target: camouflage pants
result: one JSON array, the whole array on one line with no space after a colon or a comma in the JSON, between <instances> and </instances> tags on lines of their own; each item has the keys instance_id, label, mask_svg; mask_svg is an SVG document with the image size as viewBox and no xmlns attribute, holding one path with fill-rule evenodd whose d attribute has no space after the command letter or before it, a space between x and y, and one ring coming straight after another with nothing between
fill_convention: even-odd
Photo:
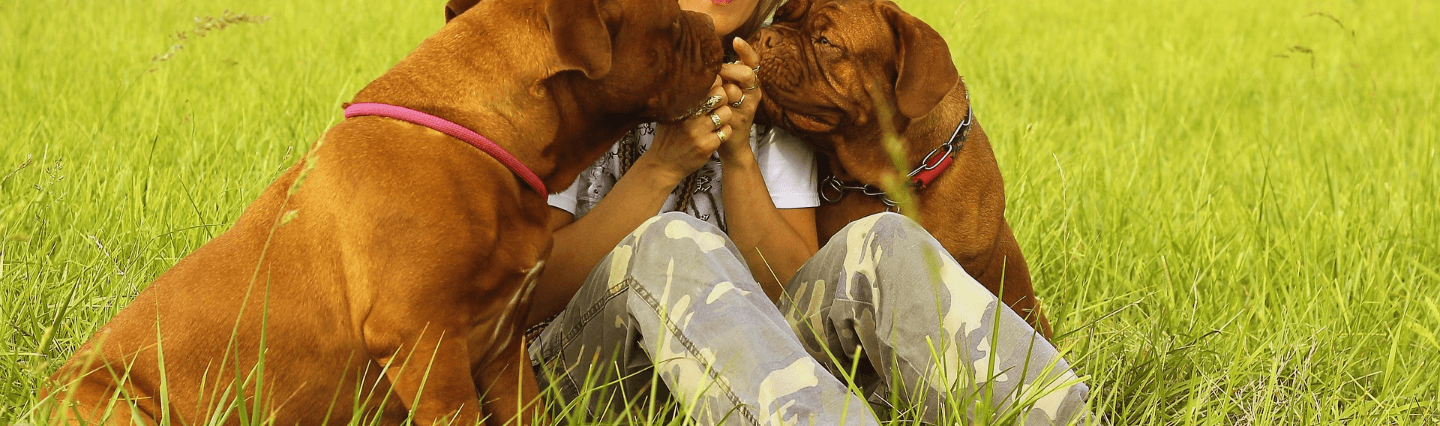
<instances>
[{"instance_id":1,"label":"camouflage pants","mask_svg":"<svg viewBox=\"0 0 1440 426\"><path fill-rule=\"evenodd\" d=\"M595 417L614 412L658 393L674 398L687 416L704 425L803 425L878 424L870 404L915 409L922 419L932 423L959 416L997 418L1014 414L1030 425L1061 424L1086 416L1084 401L1088 388L1073 374L1056 349L966 273L923 228L903 216L888 213L866 217L847 226L817 253L786 286L787 298L776 307L761 291L734 245L715 227L684 214L666 213L649 220L626 238L598 265L565 310L531 343L530 354L543 388L548 385ZM836 377L851 377L863 399ZM599 394L580 394L598 383L609 383ZM666 386L650 387L657 376Z\"/></svg>"}]
</instances>

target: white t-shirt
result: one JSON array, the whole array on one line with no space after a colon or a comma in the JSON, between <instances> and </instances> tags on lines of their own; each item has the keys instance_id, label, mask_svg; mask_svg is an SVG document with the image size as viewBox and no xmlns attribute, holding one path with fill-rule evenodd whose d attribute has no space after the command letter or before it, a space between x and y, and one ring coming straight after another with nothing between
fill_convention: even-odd
<instances>
[{"instance_id":1,"label":"white t-shirt","mask_svg":"<svg viewBox=\"0 0 1440 426\"><path fill-rule=\"evenodd\" d=\"M751 144L762 176L775 206L780 209L815 207L819 205L817 170L813 151L801 141L777 128L757 124L752 126ZM575 182L564 191L549 196L548 204L570 212L578 218L590 211L610 190L620 178L621 161L618 142L591 166L581 173ZM726 230L720 186L722 169L717 152L699 171L692 200L685 212ZM648 149L654 139L655 123L646 123L631 132L638 138L640 153ZM679 202L678 194L684 187L678 185L657 213L675 211Z\"/></svg>"}]
</instances>

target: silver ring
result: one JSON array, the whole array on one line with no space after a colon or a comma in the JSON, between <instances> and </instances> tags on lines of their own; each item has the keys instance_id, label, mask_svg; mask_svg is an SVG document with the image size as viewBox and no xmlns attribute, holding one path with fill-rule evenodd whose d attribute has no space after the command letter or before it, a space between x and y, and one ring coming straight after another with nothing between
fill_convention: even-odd
<instances>
[{"instance_id":1,"label":"silver ring","mask_svg":"<svg viewBox=\"0 0 1440 426\"><path fill-rule=\"evenodd\" d=\"M758 78L758 74L760 70L760 66L757 65L757 66L753 68L753 72L757 75Z\"/></svg>"},{"instance_id":2,"label":"silver ring","mask_svg":"<svg viewBox=\"0 0 1440 426\"><path fill-rule=\"evenodd\" d=\"M717 114L712 112L709 116L714 124L714 129L718 130L724 122L721 119Z\"/></svg>"},{"instance_id":3,"label":"silver ring","mask_svg":"<svg viewBox=\"0 0 1440 426\"><path fill-rule=\"evenodd\" d=\"M722 143L726 141L727 136L723 130L718 130L716 133L717 136Z\"/></svg>"},{"instance_id":4,"label":"silver ring","mask_svg":"<svg viewBox=\"0 0 1440 426\"><path fill-rule=\"evenodd\" d=\"M746 95L742 93L742 95L739 100L735 102L730 104L731 107L737 108L741 107L745 99Z\"/></svg>"},{"instance_id":5,"label":"silver ring","mask_svg":"<svg viewBox=\"0 0 1440 426\"><path fill-rule=\"evenodd\" d=\"M714 95L707 99L700 109L702 111L710 111L714 109L721 101L724 97L721 95Z\"/></svg>"}]
</instances>

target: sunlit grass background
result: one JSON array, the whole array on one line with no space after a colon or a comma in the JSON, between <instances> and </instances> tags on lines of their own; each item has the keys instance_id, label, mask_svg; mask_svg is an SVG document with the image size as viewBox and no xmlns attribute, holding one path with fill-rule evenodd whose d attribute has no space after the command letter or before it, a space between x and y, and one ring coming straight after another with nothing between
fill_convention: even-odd
<instances>
[{"instance_id":1,"label":"sunlit grass background","mask_svg":"<svg viewBox=\"0 0 1440 426\"><path fill-rule=\"evenodd\" d=\"M1440 3L1420 1L1095 1L903 0L900 4L945 34L1006 176L1009 218L1035 273L1037 291L1047 304L1079 373L1091 377L1096 411L1119 424L1440 424L1440 178L1440 30ZM0 425L23 419L34 403L37 384L156 275L229 225L258 192L341 115L339 105L442 24L442 2L225 0L165 1L40 1L0 2L0 322ZM226 11L270 18L195 35L196 17L222 17Z\"/></svg>"}]
</instances>

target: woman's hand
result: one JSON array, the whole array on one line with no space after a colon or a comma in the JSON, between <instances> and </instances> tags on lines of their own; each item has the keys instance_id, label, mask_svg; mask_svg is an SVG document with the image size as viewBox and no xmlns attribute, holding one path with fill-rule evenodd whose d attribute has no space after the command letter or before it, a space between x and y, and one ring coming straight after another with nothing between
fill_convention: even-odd
<instances>
[{"instance_id":1,"label":"woman's hand","mask_svg":"<svg viewBox=\"0 0 1440 426\"><path fill-rule=\"evenodd\" d=\"M551 255L536 285L538 294L553 295L549 297L535 297L526 324L533 324L561 311L583 283L591 270L629 233L660 210L678 183L706 163L721 144L720 131L729 139L733 133L729 123L733 114L724 93L721 79L717 76L710 92L715 101L707 112L677 122L658 124L651 146L621 178L595 207L578 219L568 211L557 209L551 210L550 227L554 233Z\"/></svg>"},{"instance_id":2,"label":"woman's hand","mask_svg":"<svg viewBox=\"0 0 1440 426\"><path fill-rule=\"evenodd\" d=\"M730 137L720 148L722 159L740 154L751 153L749 139L755 115L762 96L757 71L760 61L758 53L743 39L735 38L733 44L734 48L740 59L740 63L723 64L719 75L723 82L723 87L732 112L728 123L735 131L734 137Z\"/></svg>"},{"instance_id":3,"label":"woman's hand","mask_svg":"<svg viewBox=\"0 0 1440 426\"><path fill-rule=\"evenodd\" d=\"M742 63L723 65L720 73L733 113L729 123L740 136L728 141L719 148L723 169L721 186L727 231L767 296L773 301L782 300L784 286L818 249L814 208L777 209L748 138L762 94L755 66L759 65L759 56L751 46L742 40L737 39L732 43Z\"/></svg>"},{"instance_id":4,"label":"woman's hand","mask_svg":"<svg viewBox=\"0 0 1440 426\"><path fill-rule=\"evenodd\" d=\"M665 179L673 179L672 184L677 184L688 175L704 165L725 140L737 140L733 124L735 115L723 87L721 79L718 75L709 95L720 98L711 111L676 122L659 124L652 144L637 162L637 165L643 162L650 167L657 167Z\"/></svg>"}]
</instances>

